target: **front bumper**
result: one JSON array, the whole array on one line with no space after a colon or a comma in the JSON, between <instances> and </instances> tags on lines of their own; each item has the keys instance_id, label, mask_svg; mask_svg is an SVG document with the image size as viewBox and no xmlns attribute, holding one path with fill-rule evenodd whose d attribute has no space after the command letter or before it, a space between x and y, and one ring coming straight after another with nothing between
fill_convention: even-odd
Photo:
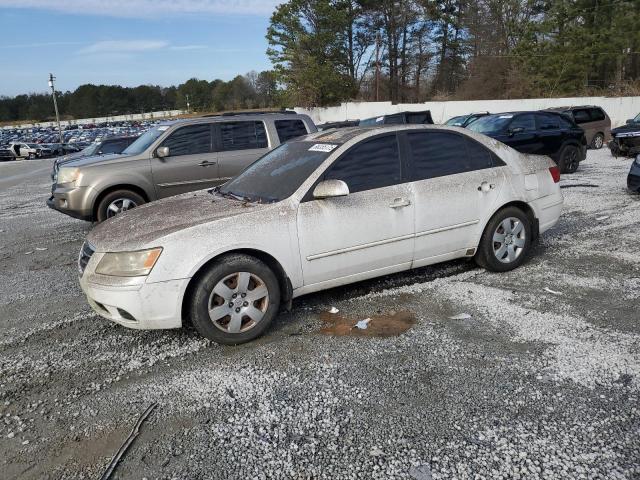
<instances>
[{"instance_id":1,"label":"front bumper","mask_svg":"<svg viewBox=\"0 0 640 480\"><path fill-rule=\"evenodd\" d=\"M182 324L182 298L188 284L188 279L170 281L154 283L145 283L119 286L98 284L87 280L86 272L80 279L80 285L87 298L90 305L95 312L102 317L129 328L143 330L180 328Z\"/></svg>"},{"instance_id":2,"label":"front bumper","mask_svg":"<svg viewBox=\"0 0 640 480\"><path fill-rule=\"evenodd\" d=\"M88 221L93 220L93 213L92 209L93 201L93 190L89 187L71 187L67 188L54 184L52 187L52 194L46 202L48 207L75 218Z\"/></svg>"}]
</instances>

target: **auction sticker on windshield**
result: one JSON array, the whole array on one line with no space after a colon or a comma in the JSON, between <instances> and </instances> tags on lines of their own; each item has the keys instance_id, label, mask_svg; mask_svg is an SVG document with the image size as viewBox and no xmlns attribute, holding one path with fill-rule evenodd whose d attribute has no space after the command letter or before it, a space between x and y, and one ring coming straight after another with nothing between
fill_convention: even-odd
<instances>
[{"instance_id":1,"label":"auction sticker on windshield","mask_svg":"<svg viewBox=\"0 0 640 480\"><path fill-rule=\"evenodd\" d=\"M330 152L335 149L338 145L330 144L314 144L313 146L309 148L309 151Z\"/></svg>"}]
</instances>

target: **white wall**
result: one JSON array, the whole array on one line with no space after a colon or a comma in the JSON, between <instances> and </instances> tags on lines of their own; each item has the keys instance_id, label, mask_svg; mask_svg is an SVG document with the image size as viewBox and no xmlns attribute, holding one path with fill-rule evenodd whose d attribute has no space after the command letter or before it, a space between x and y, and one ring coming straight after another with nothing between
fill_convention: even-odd
<instances>
[{"instance_id":1,"label":"white wall","mask_svg":"<svg viewBox=\"0 0 640 480\"><path fill-rule=\"evenodd\" d=\"M326 122L363 119L403 111L409 111L430 110L435 123L443 123L451 117L470 113L487 111L497 113L501 112L527 110L538 110L553 107L584 105L596 105L601 107L609 114L613 127L623 125L627 119L635 117L640 111L640 97L577 97L573 98L555 98L533 99L458 101L430 102L418 104L401 104L393 105L389 102L354 102L344 103L339 106L333 107L304 109L300 108L294 109L299 113L307 113L317 125Z\"/></svg>"}]
</instances>

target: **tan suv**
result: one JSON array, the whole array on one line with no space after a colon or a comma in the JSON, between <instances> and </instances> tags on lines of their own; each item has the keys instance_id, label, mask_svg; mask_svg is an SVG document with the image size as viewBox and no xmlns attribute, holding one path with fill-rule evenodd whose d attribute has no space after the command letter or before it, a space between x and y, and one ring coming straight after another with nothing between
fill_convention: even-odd
<instances>
[{"instance_id":1,"label":"tan suv","mask_svg":"<svg viewBox=\"0 0 640 480\"><path fill-rule=\"evenodd\" d=\"M599 149L611 139L611 121L609 117L601 107L595 106L575 106L573 107L567 107L553 108L549 110L567 114L573 118L576 124L584 130L586 135L587 145L594 149Z\"/></svg>"},{"instance_id":2,"label":"tan suv","mask_svg":"<svg viewBox=\"0 0 640 480\"><path fill-rule=\"evenodd\" d=\"M220 116L202 117L163 123L147 131L120 154L92 156L65 163L53 172L52 194L47 203L49 207L76 218L101 222L121 212L158 199L222 184L269 151L290 139L318 131L309 116L285 112L280 113L225 114Z\"/></svg>"}]
</instances>

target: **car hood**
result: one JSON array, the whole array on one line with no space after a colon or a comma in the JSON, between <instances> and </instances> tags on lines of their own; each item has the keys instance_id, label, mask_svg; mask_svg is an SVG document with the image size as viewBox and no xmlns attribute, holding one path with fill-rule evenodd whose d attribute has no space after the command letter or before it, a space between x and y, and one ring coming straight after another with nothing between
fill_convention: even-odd
<instances>
[{"instance_id":1,"label":"car hood","mask_svg":"<svg viewBox=\"0 0 640 480\"><path fill-rule=\"evenodd\" d=\"M629 124L615 128L611 129L611 134L615 137L616 135L621 133L640 132L640 123L631 123L633 124Z\"/></svg>"},{"instance_id":2,"label":"car hood","mask_svg":"<svg viewBox=\"0 0 640 480\"><path fill-rule=\"evenodd\" d=\"M98 155L84 156L79 158L75 158L68 161L63 161L57 164L59 165L64 164L64 166L73 167L81 167L117 159L121 159L125 157L124 155L120 154L102 154Z\"/></svg>"},{"instance_id":3,"label":"car hood","mask_svg":"<svg viewBox=\"0 0 640 480\"><path fill-rule=\"evenodd\" d=\"M141 206L126 212L104 222L93 229L87 237L87 241L99 252L130 251L160 245L157 241L163 237L182 230L199 225L245 214L254 213L259 210L268 208L273 204L260 204L241 201L210 194L207 190L202 190L168 198Z\"/></svg>"}]
</instances>

